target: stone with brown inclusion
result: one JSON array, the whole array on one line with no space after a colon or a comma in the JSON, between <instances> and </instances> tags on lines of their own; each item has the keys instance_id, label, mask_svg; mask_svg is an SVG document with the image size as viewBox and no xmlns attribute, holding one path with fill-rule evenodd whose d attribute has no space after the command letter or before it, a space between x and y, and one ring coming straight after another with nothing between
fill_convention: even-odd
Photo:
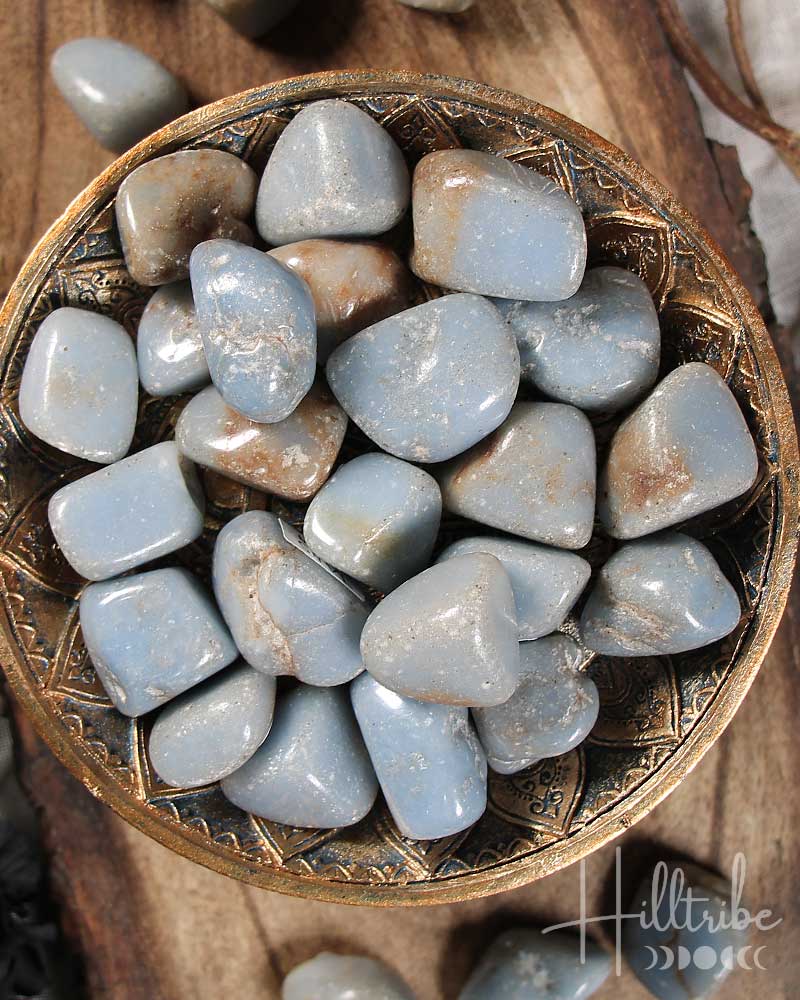
<instances>
[{"instance_id":1,"label":"stone with brown inclusion","mask_svg":"<svg viewBox=\"0 0 800 1000\"><path fill-rule=\"evenodd\" d=\"M319 381L289 416L280 422L269 424L256 423L227 405L216 388L210 386L193 398L182 412L176 427L176 441L181 452L199 464L246 485L295 501L307 500L315 495L326 481L343 442L347 424L347 416Z\"/></svg>"},{"instance_id":2,"label":"stone with brown inclusion","mask_svg":"<svg viewBox=\"0 0 800 1000\"><path fill-rule=\"evenodd\" d=\"M116 217L127 268L132 278L141 285L159 285L188 278L190 253L199 243L216 238L225 238L248 244L253 243L253 233L247 221L254 209L258 180L252 168L232 154L216 149L180 150L142 164L123 181L116 198Z\"/></svg>"}]
</instances>

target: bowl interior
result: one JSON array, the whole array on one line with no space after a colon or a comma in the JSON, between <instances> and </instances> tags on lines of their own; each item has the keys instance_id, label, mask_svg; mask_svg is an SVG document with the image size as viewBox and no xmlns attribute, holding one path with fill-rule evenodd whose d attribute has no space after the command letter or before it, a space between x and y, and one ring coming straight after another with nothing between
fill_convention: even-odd
<instances>
[{"instance_id":1,"label":"bowl interior","mask_svg":"<svg viewBox=\"0 0 800 1000\"><path fill-rule=\"evenodd\" d=\"M412 75L339 74L300 79L239 95L189 115L120 158L78 198L36 249L9 296L2 317L0 516L0 583L6 668L12 687L53 749L92 791L153 838L212 868L271 889L348 902L400 904L462 899L522 884L567 865L640 819L690 769L730 720L761 662L786 598L794 553L797 451L788 399L777 362L753 303L705 234L648 175L612 146L550 110L474 84ZM639 273L652 292L662 321L664 371L689 360L706 360L727 379L753 431L762 465L759 479L750 494L688 526L707 541L739 593L745 613L735 634L695 653L625 661L599 658L589 668L600 689L602 706L596 728L583 747L509 777L491 774L488 811L475 828L431 843L409 841L399 833L381 802L359 826L331 831L293 829L246 815L225 800L216 786L185 792L160 784L147 759L148 717L133 722L114 711L88 660L78 623L77 598L82 584L60 555L47 525L47 500L64 482L85 474L92 468L46 446L26 432L18 417L17 398L22 365L37 325L54 307L71 305L112 315L133 333L150 291L135 285L125 268L113 219L114 192L125 175L144 159L180 148L207 146L226 149L261 169L281 128L304 103L329 95L347 97L383 123L412 163L431 150L461 145L500 153L552 177L578 201L587 222L591 263L613 263ZM269 508L297 520L303 511L207 472L208 513L205 535L176 558L207 578L214 536L225 521L244 509ZM142 397L134 449L170 436L184 400ZM363 451L366 441L351 427L341 458ZM610 544L598 535L589 546L589 559L602 562ZM595 426L601 448L610 427Z\"/></svg>"}]
</instances>

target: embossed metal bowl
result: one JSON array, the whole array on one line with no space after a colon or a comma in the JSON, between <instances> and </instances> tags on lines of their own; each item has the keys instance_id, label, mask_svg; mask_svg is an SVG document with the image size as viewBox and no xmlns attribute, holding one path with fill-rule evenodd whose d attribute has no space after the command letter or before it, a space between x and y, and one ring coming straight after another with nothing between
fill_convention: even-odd
<instances>
[{"instance_id":1,"label":"embossed metal bowl","mask_svg":"<svg viewBox=\"0 0 800 1000\"><path fill-rule=\"evenodd\" d=\"M795 553L798 516L797 443L785 384L764 326L749 296L710 238L661 186L619 150L565 117L519 97L467 82L405 74L336 73L291 80L228 98L184 117L118 159L80 195L42 240L23 268L2 310L0 518L0 583L4 664L12 689L54 752L91 791L146 834L201 864L265 888L311 897L361 904L417 904L460 900L519 886L570 864L638 821L687 774L730 721L760 666L787 598ZM149 292L133 283L124 266L113 218L114 195L122 179L143 160L181 148L214 145L242 156L261 169L281 128L304 103L329 96L347 97L384 124L412 162L431 150L460 145L495 151L548 174L575 196L586 218L592 262L613 262L637 271L646 281L660 310L666 367L697 358L709 362L728 380L753 430L761 461L761 477L749 495L692 526L711 546L738 590L746 614L734 635L696 653L635 661L596 660L591 669L601 691L602 712L590 738L581 748L510 777L491 775L488 811L468 832L427 844L401 837L382 804L357 827L330 831L292 829L248 816L226 802L216 786L180 792L160 784L146 757L148 718L132 722L112 709L85 654L76 611L80 582L61 558L46 523L47 498L64 482L89 471L88 467L43 445L23 429L16 409L20 372L33 334L43 317L56 306L71 305L107 312L133 331ZM215 532L223 521L244 508L270 505L271 499L210 474L205 477L209 504L206 535L179 558L205 573ZM136 448L170 435L180 401L142 398ZM590 549L601 558L608 546L598 539Z\"/></svg>"}]
</instances>

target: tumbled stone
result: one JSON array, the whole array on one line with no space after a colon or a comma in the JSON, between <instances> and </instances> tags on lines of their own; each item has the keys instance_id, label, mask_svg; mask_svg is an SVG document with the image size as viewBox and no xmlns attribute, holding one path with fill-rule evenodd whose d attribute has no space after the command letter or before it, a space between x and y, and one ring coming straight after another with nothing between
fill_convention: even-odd
<instances>
[{"instance_id":1,"label":"tumbled stone","mask_svg":"<svg viewBox=\"0 0 800 1000\"><path fill-rule=\"evenodd\" d=\"M752 487L758 473L758 459L753 439L733 394L718 373L705 363L695 362L677 368L661 381L649 397L623 422L614 436L600 483L598 511L602 524L613 537L624 539L639 537L673 525L732 500Z\"/></svg>"},{"instance_id":2,"label":"tumbled stone","mask_svg":"<svg viewBox=\"0 0 800 1000\"><path fill-rule=\"evenodd\" d=\"M378 793L378 784L344 687L323 688L301 685L278 700L271 732L262 746L249 761L222 781L222 792L239 808L275 822L298 827L331 828L351 825L362 819L371 809Z\"/></svg>"},{"instance_id":3,"label":"tumbled stone","mask_svg":"<svg viewBox=\"0 0 800 1000\"><path fill-rule=\"evenodd\" d=\"M365 112L345 101L330 99L315 102L303 108L286 127L276 143L261 180L256 209L258 231L267 243L278 246L309 238L374 236L386 232L400 220L408 205L410 190L409 173L401 152L389 134Z\"/></svg>"},{"instance_id":4,"label":"tumbled stone","mask_svg":"<svg viewBox=\"0 0 800 1000\"><path fill-rule=\"evenodd\" d=\"M163 397L197 390L210 383L210 375L205 356L200 328L197 321L189 282L177 282L158 288L148 302L139 322L136 345L140 381L144 390L152 396Z\"/></svg>"},{"instance_id":5,"label":"tumbled stone","mask_svg":"<svg viewBox=\"0 0 800 1000\"><path fill-rule=\"evenodd\" d=\"M581 615L580 626L583 640L587 647L604 655L632 657L678 653L707 645L729 634L739 623L741 612L738 597L709 550L699 541L676 531L624 544L603 566Z\"/></svg>"},{"instance_id":6,"label":"tumbled stone","mask_svg":"<svg viewBox=\"0 0 800 1000\"><path fill-rule=\"evenodd\" d=\"M412 268L423 280L452 289L506 298L545 301L563 300L576 292L583 278L587 251L585 226L578 206L555 181L521 165L483 151L450 148L430 153L419 162L414 173L412 204L414 229Z\"/></svg>"},{"instance_id":7,"label":"tumbled stone","mask_svg":"<svg viewBox=\"0 0 800 1000\"><path fill-rule=\"evenodd\" d=\"M343 407L364 432L384 450L401 458L419 462L439 462L462 452L491 432L508 416L519 384L519 358L513 336L494 305L477 296L460 294L442 297L412 308L355 335L331 354L326 370L330 386Z\"/></svg>"},{"instance_id":8,"label":"tumbled stone","mask_svg":"<svg viewBox=\"0 0 800 1000\"><path fill-rule=\"evenodd\" d=\"M517 402L508 418L492 435L465 454L455 459L440 471L439 480L445 509L488 525L540 542L569 549L579 549L590 541L594 519L596 461L594 437L591 425L585 415L575 408L566 404Z\"/></svg>"},{"instance_id":9,"label":"tumbled stone","mask_svg":"<svg viewBox=\"0 0 800 1000\"><path fill-rule=\"evenodd\" d=\"M364 956L340 955L322 951L314 957L295 967L284 979L281 996L282 1000L414 1000L413 994L399 976L382 962Z\"/></svg>"},{"instance_id":10,"label":"tumbled stone","mask_svg":"<svg viewBox=\"0 0 800 1000\"><path fill-rule=\"evenodd\" d=\"M220 670L238 657L237 649L212 599L198 579L184 569L171 567L86 586L80 597L80 617L81 629L89 656L110 698L121 713L135 717L150 711Z\"/></svg>"},{"instance_id":11,"label":"tumbled stone","mask_svg":"<svg viewBox=\"0 0 800 1000\"><path fill-rule=\"evenodd\" d=\"M324 386L317 382L289 416L280 422L267 424L253 422L227 405L216 388L211 385L193 398L181 413L175 432L179 450L194 461L234 480L291 500L306 500L315 495L327 479L343 441L347 425L347 417Z\"/></svg>"},{"instance_id":12,"label":"tumbled stone","mask_svg":"<svg viewBox=\"0 0 800 1000\"><path fill-rule=\"evenodd\" d=\"M54 81L71 108L100 144L117 153L123 152L146 136L188 111L188 95L180 81L157 62L136 48L110 38L86 37L72 40L60 46L53 54L50 65Z\"/></svg>"},{"instance_id":13,"label":"tumbled stone","mask_svg":"<svg viewBox=\"0 0 800 1000\"><path fill-rule=\"evenodd\" d=\"M316 332L313 300L304 281L279 262L261 251L227 240L213 240L195 247L190 264L192 288L207 361L213 382L227 403L252 420L264 423L275 423L289 416L309 390L316 372Z\"/></svg>"},{"instance_id":14,"label":"tumbled stone","mask_svg":"<svg viewBox=\"0 0 800 1000\"><path fill-rule=\"evenodd\" d=\"M317 326L317 360L323 365L334 349L354 334L411 306L414 299L413 278L404 264L393 250L382 244L370 242L347 242L339 240L311 239L270 250L271 255L302 277L309 286L315 306Z\"/></svg>"},{"instance_id":15,"label":"tumbled stone","mask_svg":"<svg viewBox=\"0 0 800 1000\"><path fill-rule=\"evenodd\" d=\"M190 253L199 243L216 238L225 238L248 244L253 242L253 233L246 221L253 211L258 180L252 168L232 154L216 149L183 150L148 161L137 168L121 183L116 200L116 217L127 268L132 278L141 285L159 285L188 278Z\"/></svg>"},{"instance_id":16,"label":"tumbled stone","mask_svg":"<svg viewBox=\"0 0 800 1000\"><path fill-rule=\"evenodd\" d=\"M78 574L91 580L104 580L173 552L195 540L202 533L205 501L193 464L180 455L174 441L162 442L62 487L49 499L48 514L51 530L67 561Z\"/></svg>"},{"instance_id":17,"label":"tumbled stone","mask_svg":"<svg viewBox=\"0 0 800 1000\"><path fill-rule=\"evenodd\" d=\"M298 0L205 0L218 13L239 33L249 38L259 38L284 18L297 6Z\"/></svg>"},{"instance_id":18,"label":"tumbled stone","mask_svg":"<svg viewBox=\"0 0 800 1000\"><path fill-rule=\"evenodd\" d=\"M505 702L515 690L519 673L519 647L514 598L508 576L497 558L484 553L473 553L437 564L405 583L381 601L369 617L361 637L361 650L365 668L387 688L416 699L466 706L489 706Z\"/></svg>"},{"instance_id":19,"label":"tumbled stone","mask_svg":"<svg viewBox=\"0 0 800 1000\"><path fill-rule=\"evenodd\" d=\"M423 470L390 456L378 453L371 453L360 456L341 466L312 502L306 513L303 530L306 543L314 553L331 565L379 591L388 592L427 566L437 536L441 515L441 494L436 480Z\"/></svg>"},{"instance_id":20,"label":"tumbled stone","mask_svg":"<svg viewBox=\"0 0 800 1000\"><path fill-rule=\"evenodd\" d=\"M192 788L218 781L243 765L256 751L268 735L272 722L276 683L274 679L241 662L217 674L201 686L185 692L160 712L152 728L148 746L150 761L159 777L167 784L175 787Z\"/></svg>"},{"instance_id":21,"label":"tumbled stone","mask_svg":"<svg viewBox=\"0 0 800 1000\"><path fill-rule=\"evenodd\" d=\"M533 640L553 632L561 625L587 583L591 572L590 563L574 553L513 539L488 536L471 536L452 543L440 553L437 562L475 552L484 552L496 557L508 574L515 600L520 640Z\"/></svg>"},{"instance_id":22,"label":"tumbled stone","mask_svg":"<svg viewBox=\"0 0 800 1000\"><path fill-rule=\"evenodd\" d=\"M346 683L363 670L358 644L369 608L327 570L286 540L277 517L264 511L251 511L234 518L220 532L215 547L213 561L214 588L218 603L244 658L254 667L270 675L292 675L309 684L324 686Z\"/></svg>"},{"instance_id":23,"label":"tumbled stone","mask_svg":"<svg viewBox=\"0 0 800 1000\"><path fill-rule=\"evenodd\" d=\"M474 710L473 714L480 739L492 769L503 774L515 773L543 758L553 757L568 752L584 740L594 725L599 711L599 698L595 683L578 669L583 657L577 642L565 635L555 634L530 642L523 642L520 647L520 680L516 690L506 702L495 707Z\"/></svg>"},{"instance_id":24,"label":"tumbled stone","mask_svg":"<svg viewBox=\"0 0 800 1000\"><path fill-rule=\"evenodd\" d=\"M599 267L586 272L580 288L571 298L560 302L527 302L498 300L497 305L514 330L520 354L523 378L550 398L574 405L586 411L612 412L627 406L641 396L657 379L660 355L660 333L658 315L647 287L637 275L618 267Z\"/></svg>"},{"instance_id":25,"label":"tumbled stone","mask_svg":"<svg viewBox=\"0 0 800 1000\"><path fill-rule=\"evenodd\" d=\"M661 862L661 873L653 872L642 881L626 913L641 915L625 921L622 942L623 955L640 982L651 995L659 1000L702 1000L716 994L730 972L741 966L753 970L753 954L747 957L748 930L734 915L738 900L734 900L731 883L724 878L687 862Z\"/></svg>"},{"instance_id":26,"label":"tumbled stone","mask_svg":"<svg viewBox=\"0 0 800 1000\"><path fill-rule=\"evenodd\" d=\"M130 337L121 325L107 317L79 309L64 306L47 315L34 336L23 369L18 398L21 419L29 431L52 446L72 455L99 463L112 463L124 457L129 450L135 429L138 401L138 379L135 350Z\"/></svg>"},{"instance_id":27,"label":"tumbled stone","mask_svg":"<svg viewBox=\"0 0 800 1000\"><path fill-rule=\"evenodd\" d=\"M585 1000L596 992L608 977L611 970L611 957L590 938L586 939L585 962L581 962L580 940L578 936L560 931L545 933L533 928L519 927L505 932L495 939L483 956L459 995L459 1000Z\"/></svg>"},{"instance_id":28,"label":"tumbled stone","mask_svg":"<svg viewBox=\"0 0 800 1000\"><path fill-rule=\"evenodd\" d=\"M399 0L399 2L407 6L432 12L453 13L459 13L471 8L475 0Z\"/></svg>"},{"instance_id":29,"label":"tumbled stone","mask_svg":"<svg viewBox=\"0 0 800 1000\"><path fill-rule=\"evenodd\" d=\"M430 840L455 834L474 824L485 811L487 796L487 769L486 760L465 708L419 701L388 690L366 672L351 685L351 696L357 719L390 812L400 832L407 837L419 840Z\"/></svg>"}]
</instances>

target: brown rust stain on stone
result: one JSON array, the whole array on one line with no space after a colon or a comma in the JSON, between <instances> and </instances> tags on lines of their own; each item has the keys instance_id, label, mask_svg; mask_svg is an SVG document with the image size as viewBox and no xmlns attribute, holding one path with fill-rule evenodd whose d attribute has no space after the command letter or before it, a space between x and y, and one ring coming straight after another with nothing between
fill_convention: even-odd
<instances>
[{"instance_id":1,"label":"brown rust stain on stone","mask_svg":"<svg viewBox=\"0 0 800 1000\"><path fill-rule=\"evenodd\" d=\"M650 447L640 431L623 425L613 441L606 469L607 492L617 508L627 513L641 511L669 500L677 500L685 496L693 487L694 479L685 462L683 454L677 446L667 447L655 450Z\"/></svg>"}]
</instances>

